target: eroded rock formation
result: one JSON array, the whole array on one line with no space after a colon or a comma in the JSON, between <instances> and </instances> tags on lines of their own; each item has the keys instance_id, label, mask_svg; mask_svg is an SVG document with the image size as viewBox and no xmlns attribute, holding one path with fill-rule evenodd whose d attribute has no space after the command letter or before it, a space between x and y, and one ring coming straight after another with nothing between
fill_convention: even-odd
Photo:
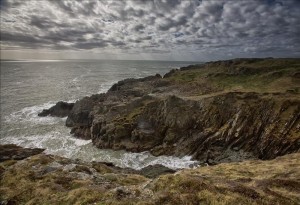
<instances>
[{"instance_id":1,"label":"eroded rock formation","mask_svg":"<svg viewBox=\"0 0 300 205\"><path fill-rule=\"evenodd\" d=\"M178 156L191 155L196 159L211 164L222 162L239 161L250 158L269 159L300 150L300 83L295 77L295 73L299 73L299 59L237 59L235 60L212 62L201 65L195 65L171 71L163 77L157 75L139 79L128 79L115 83L107 93L84 98L75 103L67 118L66 125L72 128L72 132L76 137L91 139L96 147L100 148L123 149L135 152L148 151L155 155L173 155Z\"/></svg>"}]
</instances>

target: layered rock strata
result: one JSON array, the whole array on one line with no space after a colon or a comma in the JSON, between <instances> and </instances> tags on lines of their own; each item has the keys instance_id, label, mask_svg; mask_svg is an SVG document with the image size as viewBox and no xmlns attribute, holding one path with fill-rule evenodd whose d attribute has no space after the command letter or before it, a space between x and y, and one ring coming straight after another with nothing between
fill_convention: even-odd
<instances>
[{"instance_id":1,"label":"layered rock strata","mask_svg":"<svg viewBox=\"0 0 300 205\"><path fill-rule=\"evenodd\" d=\"M92 139L94 145L100 148L123 149L134 152L149 151L155 155L173 155L177 156L192 155L194 159L211 164L222 162L239 161L251 158L270 159L300 150L300 83L297 76L300 70L300 59L235 59L235 60L212 62L201 65L190 66L176 70L172 70L163 77L157 75L139 79L128 79L115 83L107 93L83 98L75 103L68 116L66 124L71 130L74 136L86 139Z\"/></svg>"}]
</instances>

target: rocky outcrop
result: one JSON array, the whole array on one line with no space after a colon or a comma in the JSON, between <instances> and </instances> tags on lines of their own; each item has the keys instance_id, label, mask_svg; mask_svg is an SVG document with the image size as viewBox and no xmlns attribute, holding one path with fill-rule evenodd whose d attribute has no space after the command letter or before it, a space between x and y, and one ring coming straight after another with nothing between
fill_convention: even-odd
<instances>
[{"instance_id":1,"label":"rocky outcrop","mask_svg":"<svg viewBox=\"0 0 300 205\"><path fill-rule=\"evenodd\" d=\"M89 97L86 97L76 102L73 107L66 121L66 126L68 127L72 127L71 132L75 137L83 139L90 139L90 130L91 124L93 120L93 116L91 112L96 105L101 102L104 101L104 95L98 94L97 95L93 95Z\"/></svg>"},{"instance_id":2,"label":"rocky outcrop","mask_svg":"<svg viewBox=\"0 0 300 205\"><path fill-rule=\"evenodd\" d=\"M159 80L163 77L159 74L157 74L153 76L144 77L146 78L135 79L133 78L122 80L113 85L108 91L110 92L113 91L117 91L122 89L124 85L127 86L134 85L135 87L137 83L152 82L152 83L156 81L157 80Z\"/></svg>"},{"instance_id":3,"label":"rocky outcrop","mask_svg":"<svg viewBox=\"0 0 300 205\"><path fill-rule=\"evenodd\" d=\"M59 117L65 117L69 115L74 105L74 103L69 103L61 101L57 103L52 107L48 109L44 109L41 113L38 114L38 116L42 117L50 115L50 116Z\"/></svg>"},{"instance_id":4,"label":"rocky outcrop","mask_svg":"<svg viewBox=\"0 0 300 205\"><path fill-rule=\"evenodd\" d=\"M155 165L150 165L144 168L137 172L140 174L148 178L155 178L161 175L167 174L171 174L176 172L175 170L168 168L162 165L157 164Z\"/></svg>"},{"instance_id":5,"label":"rocky outcrop","mask_svg":"<svg viewBox=\"0 0 300 205\"><path fill-rule=\"evenodd\" d=\"M93 144L99 148L122 149L135 152L148 151L155 155L172 155L179 156L190 155L204 163L213 164L223 162L240 161L253 158L270 159L300 150L300 101L299 96L300 84L295 79L295 73L299 73L299 60L295 59L234 59L234 60L211 62L201 65L196 65L170 71L163 78L159 75L151 76L140 79L127 79L119 82L112 86L107 93L83 98L75 103L67 118L66 124L75 136L85 139L92 139Z\"/></svg>"},{"instance_id":6,"label":"rocky outcrop","mask_svg":"<svg viewBox=\"0 0 300 205\"><path fill-rule=\"evenodd\" d=\"M23 148L19 146L12 144L8 144L6 145L0 145L0 162L2 162L8 160L21 160L29 157L35 155L42 153L44 150L45 149L33 148Z\"/></svg>"},{"instance_id":7,"label":"rocky outcrop","mask_svg":"<svg viewBox=\"0 0 300 205\"><path fill-rule=\"evenodd\" d=\"M300 140L299 136L300 130L299 124L300 120L300 101L296 100L292 101L283 99L278 101L272 99L272 95L263 97L256 93L240 93L229 93L199 100L191 99L183 99L173 96L168 97L165 99L159 99L152 97L146 97L132 102L124 106L116 106L111 108L114 112L110 111L103 113L98 113L93 122L91 128L92 140L97 147L101 148L124 149L137 152L149 150L153 155L174 155L178 156L191 155L196 159L206 162L215 163L225 161L238 161L250 158L271 159L275 157L300 150Z\"/></svg>"},{"instance_id":8,"label":"rocky outcrop","mask_svg":"<svg viewBox=\"0 0 300 205\"><path fill-rule=\"evenodd\" d=\"M107 94L101 94L93 95L89 97L85 97L75 103L66 121L66 126L72 128L71 133L76 137L83 139L91 139L91 134L90 129L95 115L97 115L97 112L105 112L114 106L120 104L129 102L133 99L142 97L150 92L154 89L161 78L161 77L158 73L157 75L139 79L127 79L119 82L113 85Z\"/></svg>"}]
</instances>

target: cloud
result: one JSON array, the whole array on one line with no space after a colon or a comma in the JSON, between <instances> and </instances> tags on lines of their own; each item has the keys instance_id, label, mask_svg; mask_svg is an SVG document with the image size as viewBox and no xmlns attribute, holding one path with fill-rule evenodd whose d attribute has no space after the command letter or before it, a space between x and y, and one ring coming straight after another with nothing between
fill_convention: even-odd
<instances>
[{"instance_id":1,"label":"cloud","mask_svg":"<svg viewBox=\"0 0 300 205\"><path fill-rule=\"evenodd\" d=\"M23 1L1 0L1 49L5 50L13 47L24 48L58 50L78 50L82 52L91 50L96 52L100 50L115 51L133 53L170 53L191 52L198 53L195 58L202 58L204 51L212 56L227 57L229 52L232 56L246 55L253 56L297 56L300 52L300 3L296 0L264 0L230 1L220 0L216 1L206 0L146 0L107 1L89 0L66 0L58 1L48 0L39 1L33 0Z\"/></svg>"}]
</instances>

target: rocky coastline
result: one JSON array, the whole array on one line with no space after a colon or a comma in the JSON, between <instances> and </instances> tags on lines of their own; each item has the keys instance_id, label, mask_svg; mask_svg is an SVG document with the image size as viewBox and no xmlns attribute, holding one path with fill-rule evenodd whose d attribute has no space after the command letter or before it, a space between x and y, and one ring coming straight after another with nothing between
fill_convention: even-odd
<instances>
[{"instance_id":1,"label":"rocky coastline","mask_svg":"<svg viewBox=\"0 0 300 205\"><path fill-rule=\"evenodd\" d=\"M107 93L93 95L70 104L60 102L48 110L49 115L61 117L67 115L66 126L71 127L71 133L76 137L84 139L92 139L93 144L97 147L118 150L122 149L134 152L150 151L154 155L169 155L182 156L189 155L203 163L215 164L223 162L241 161L247 159L270 159L300 150L300 106L299 59L235 59L226 61L212 62L201 65L194 65L171 71L163 76L157 75L139 79L125 79L113 85ZM44 115L45 110L40 115Z\"/></svg>"},{"instance_id":2,"label":"rocky coastline","mask_svg":"<svg viewBox=\"0 0 300 205\"><path fill-rule=\"evenodd\" d=\"M159 165L150 166L141 170L123 169L106 162L84 162L45 154L43 149L33 149L23 148L13 145L0 145L0 204L200 204L300 204L300 84L300 59L237 59L205 63L172 70L163 76L157 75L139 79L125 79L115 84L105 93L85 97L73 103L59 102L54 106L41 112L39 116L67 117L66 123L74 137L91 140L96 147L135 152L148 151L155 156L164 155L184 156L189 155L199 161L201 167L175 171Z\"/></svg>"}]
</instances>

